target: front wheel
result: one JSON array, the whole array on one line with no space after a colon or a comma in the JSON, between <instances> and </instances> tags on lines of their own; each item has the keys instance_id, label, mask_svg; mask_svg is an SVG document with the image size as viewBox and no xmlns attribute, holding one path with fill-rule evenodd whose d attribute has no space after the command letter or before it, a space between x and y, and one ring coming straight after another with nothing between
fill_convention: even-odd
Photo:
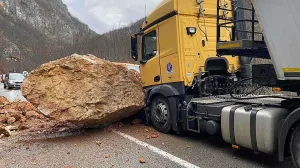
<instances>
[{"instance_id":1,"label":"front wheel","mask_svg":"<svg viewBox=\"0 0 300 168\"><path fill-rule=\"evenodd\" d=\"M296 168L300 168L300 123L294 130L294 131L291 138L290 145L290 150L293 162L294 162Z\"/></svg>"},{"instance_id":2,"label":"front wheel","mask_svg":"<svg viewBox=\"0 0 300 168\"><path fill-rule=\"evenodd\" d=\"M150 112L151 118L151 122L154 128L159 131L163 133L169 133L172 127L172 121L169 101L165 98L161 96L156 96L158 97L153 98L151 105Z\"/></svg>"}]
</instances>

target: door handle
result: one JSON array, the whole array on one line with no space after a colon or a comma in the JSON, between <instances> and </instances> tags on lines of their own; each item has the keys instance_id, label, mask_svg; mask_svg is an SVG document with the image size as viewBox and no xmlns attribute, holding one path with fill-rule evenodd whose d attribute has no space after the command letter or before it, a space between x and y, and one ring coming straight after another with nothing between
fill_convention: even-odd
<instances>
[{"instance_id":1,"label":"door handle","mask_svg":"<svg viewBox=\"0 0 300 168\"><path fill-rule=\"evenodd\" d=\"M160 80L160 76L159 75L154 77L154 82L159 82Z\"/></svg>"}]
</instances>

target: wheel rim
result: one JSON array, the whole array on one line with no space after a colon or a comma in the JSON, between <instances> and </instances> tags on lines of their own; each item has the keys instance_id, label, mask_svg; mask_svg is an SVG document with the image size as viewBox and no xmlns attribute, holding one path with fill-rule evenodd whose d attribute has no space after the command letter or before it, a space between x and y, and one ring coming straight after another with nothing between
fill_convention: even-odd
<instances>
[{"instance_id":1,"label":"wheel rim","mask_svg":"<svg viewBox=\"0 0 300 168\"><path fill-rule=\"evenodd\" d=\"M292 147L294 148L292 149L293 153L294 161L298 168L300 167L300 142L296 141L297 140L300 138L296 139L295 137ZM295 135L298 136L300 135Z\"/></svg>"},{"instance_id":2,"label":"wheel rim","mask_svg":"<svg viewBox=\"0 0 300 168\"><path fill-rule=\"evenodd\" d=\"M297 168L300 168L300 129L299 127L295 129L293 134L291 140L290 150L292 157L294 163Z\"/></svg>"},{"instance_id":3,"label":"wheel rim","mask_svg":"<svg viewBox=\"0 0 300 168\"><path fill-rule=\"evenodd\" d=\"M158 102L155 107L154 112L154 117L157 122L162 125L163 125L168 122L168 110L167 105L162 102Z\"/></svg>"}]
</instances>

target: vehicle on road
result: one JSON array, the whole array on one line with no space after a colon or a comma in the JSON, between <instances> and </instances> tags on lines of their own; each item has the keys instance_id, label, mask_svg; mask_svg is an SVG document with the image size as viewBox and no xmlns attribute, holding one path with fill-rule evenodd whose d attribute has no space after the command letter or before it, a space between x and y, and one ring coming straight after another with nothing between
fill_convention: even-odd
<instances>
[{"instance_id":1,"label":"vehicle on road","mask_svg":"<svg viewBox=\"0 0 300 168\"><path fill-rule=\"evenodd\" d=\"M128 70L132 70L137 72L140 73L140 66L135 64L125 63L114 62L114 64L119 65L126 68Z\"/></svg>"},{"instance_id":2,"label":"vehicle on road","mask_svg":"<svg viewBox=\"0 0 300 168\"><path fill-rule=\"evenodd\" d=\"M1 79L1 83L4 83L5 78L5 74L2 74L1 77L0 81Z\"/></svg>"},{"instance_id":3,"label":"vehicle on road","mask_svg":"<svg viewBox=\"0 0 300 168\"><path fill-rule=\"evenodd\" d=\"M25 77L24 76L23 74L19 73L9 73L5 75L4 86L4 88L9 90L11 89L15 89L13 88L17 89L21 88L21 86Z\"/></svg>"},{"instance_id":4,"label":"vehicle on road","mask_svg":"<svg viewBox=\"0 0 300 168\"><path fill-rule=\"evenodd\" d=\"M241 7L245 0L164 0L161 4L148 16L140 31L131 37L131 48L132 58L141 63L141 78L147 97L145 112L148 121L159 131L166 133L171 131L180 133L186 131L200 133L205 132L212 136L219 135L234 148L244 147L268 154L276 154L280 162L291 155L296 167L300 168L300 101L299 97L253 95L251 94L263 87L273 87L273 91L286 91L300 93L300 63L299 59L300 47L300 20L292 18L299 18L300 12L295 8L300 5L298 1L264 0L251 0L252 8ZM271 59L272 64L251 65L251 58ZM247 89L252 80L254 89L241 95L239 88ZM249 19L245 19L243 15L246 12L251 14ZM255 30L260 26L264 31ZM280 13L273 9L280 9Z\"/></svg>"}]
</instances>

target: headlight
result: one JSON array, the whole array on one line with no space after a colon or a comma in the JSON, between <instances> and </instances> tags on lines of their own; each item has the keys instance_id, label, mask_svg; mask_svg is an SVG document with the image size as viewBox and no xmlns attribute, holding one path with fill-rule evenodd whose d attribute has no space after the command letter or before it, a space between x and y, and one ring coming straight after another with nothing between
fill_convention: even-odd
<instances>
[{"instance_id":1,"label":"headlight","mask_svg":"<svg viewBox=\"0 0 300 168\"><path fill-rule=\"evenodd\" d=\"M8 81L8 83L12 84L16 83L13 81Z\"/></svg>"},{"instance_id":2,"label":"headlight","mask_svg":"<svg viewBox=\"0 0 300 168\"><path fill-rule=\"evenodd\" d=\"M189 27L185 28L187 29L187 34L192 36L193 35L195 34L197 29L194 27Z\"/></svg>"}]
</instances>

